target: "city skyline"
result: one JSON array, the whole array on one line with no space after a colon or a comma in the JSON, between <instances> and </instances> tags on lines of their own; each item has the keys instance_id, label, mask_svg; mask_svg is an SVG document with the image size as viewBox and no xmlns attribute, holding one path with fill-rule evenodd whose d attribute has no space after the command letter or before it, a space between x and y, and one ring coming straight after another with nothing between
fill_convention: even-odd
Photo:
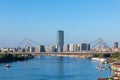
<instances>
[{"instance_id":1,"label":"city skyline","mask_svg":"<svg viewBox=\"0 0 120 80\"><path fill-rule=\"evenodd\" d=\"M0 36L1 37L0 44L1 46L8 45L13 45L21 41L26 38L29 38L41 44L55 44L56 42L56 32L57 30L61 30L65 31L65 44L76 43L84 42L88 42L88 43L97 39L101 37L103 40L107 42L107 44L111 46L115 42L120 42L119 33L119 29L120 23L119 25L120 15L120 10L119 12L120 4L119 6L120 1L118 0L112 1L114 0L109 0L103 1L105 0L98 1L94 0L90 1L70 0L63 1L65 0L57 0L59 1L53 0L48 1L40 0L41 1L37 0L36 1L30 0L25 0L27 1L22 0L18 1L12 0L3 0L5 1L0 1L0 11L1 9L0 18L0 29L1 27Z\"/></svg>"}]
</instances>

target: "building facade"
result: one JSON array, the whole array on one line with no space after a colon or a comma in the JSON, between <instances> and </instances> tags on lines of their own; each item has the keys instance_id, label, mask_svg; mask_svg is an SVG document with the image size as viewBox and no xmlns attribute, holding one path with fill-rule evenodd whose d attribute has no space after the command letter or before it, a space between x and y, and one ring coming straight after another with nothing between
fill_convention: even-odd
<instances>
[{"instance_id":1,"label":"building facade","mask_svg":"<svg viewBox=\"0 0 120 80\"><path fill-rule=\"evenodd\" d=\"M77 52L77 44L70 44L69 47L69 52Z\"/></svg>"},{"instance_id":2,"label":"building facade","mask_svg":"<svg viewBox=\"0 0 120 80\"><path fill-rule=\"evenodd\" d=\"M119 48L118 42L114 42L114 48Z\"/></svg>"},{"instance_id":3,"label":"building facade","mask_svg":"<svg viewBox=\"0 0 120 80\"><path fill-rule=\"evenodd\" d=\"M64 48L63 51L65 52L69 52L69 45L67 43L65 46L64 44Z\"/></svg>"},{"instance_id":4,"label":"building facade","mask_svg":"<svg viewBox=\"0 0 120 80\"><path fill-rule=\"evenodd\" d=\"M35 47L30 47L30 53L35 52Z\"/></svg>"},{"instance_id":5,"label":"building facade","mask_svg":"<svg viewBox=\"0 0 120 80\"><path fill-rule=\"evenodd\" d=\"M60 31L62 30L58 31L57 40L57 51L59 52L63 52L64 40L64 31Z\"/></svg>"},{"instance_id":6,"label":"building facade","mask_svg":"<svg viewBox=\"0 0 120 80\"><path fill-rule=\"evenodd\" d=\"M37 53L41 52L45 52L45 48L44 45L38 45L36 46L35 47L35 52L39 52Z\"/></svg>"},{"instance_id":7,"label":"building facade","mask_svg":"<svg viewBox=\"0 0 120 80\"><path fill-rule=\"evenodd\" d=\"M83 51L90 51L90 44L85 43L81 43L80 49L81 53Z\"/></svg>"}]
</instances>

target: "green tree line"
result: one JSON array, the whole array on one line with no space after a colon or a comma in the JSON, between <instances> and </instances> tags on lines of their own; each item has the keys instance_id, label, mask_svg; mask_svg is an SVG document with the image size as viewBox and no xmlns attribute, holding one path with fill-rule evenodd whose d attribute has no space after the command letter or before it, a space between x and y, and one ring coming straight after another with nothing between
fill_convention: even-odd
<instances>
[{"instance_id":1,"label":"green tree line","mask_svg":"<svg viewBox=\"0 0 120 80\"><path fill-rule=\"evenodd\" d=\"M99 54L94 54L93 57L97 57L104 58L115 58L120 59L120 52L116 52L112 54L101 54L103 53Z\"/></svg>"},{"instance_id":2,"label":"green tree line","mask_svg":"<svg viewBox=\"0 0 120 80\"><path fill-rule=\"evenodd\" d=\"M0 54L0 63L10 62L17 61L22 61L27 60L32 58L34 57L30 54L29 54L26 56L19 54L14 54L7 53L3 54Z\"/></svg>"}]
</instances>

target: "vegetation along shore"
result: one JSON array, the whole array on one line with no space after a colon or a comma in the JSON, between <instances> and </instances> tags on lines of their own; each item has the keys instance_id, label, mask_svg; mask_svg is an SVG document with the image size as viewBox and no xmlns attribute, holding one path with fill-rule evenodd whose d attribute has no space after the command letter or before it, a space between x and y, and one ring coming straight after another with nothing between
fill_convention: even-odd
<instances>
[{"instance_id":1,"label":"vegetation along shore","mask_svg":"<svg viewBox=\"0 0 120 80\"><path fill-rule=\"evenodd\" d=\"M5 54L0 54L0 63L14 62L18 61L22 61L32 59L33 57L35 57L30 54L25 55L19 54L15 54L7 53L3 53Z\"/></svg>"}]
</instances>

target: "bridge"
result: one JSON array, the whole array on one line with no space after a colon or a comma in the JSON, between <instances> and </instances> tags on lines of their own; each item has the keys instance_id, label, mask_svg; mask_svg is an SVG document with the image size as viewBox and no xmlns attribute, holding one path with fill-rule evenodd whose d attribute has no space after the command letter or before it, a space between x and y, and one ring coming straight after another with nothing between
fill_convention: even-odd
<instances>
[{"instance_id":1,"label":"bridge","mask_svg":"<svg viewBox=\"0 0 120 80\"><path fill-rule=\"evenodd\" d=\"M72 57L87 58L92 57L94 54L107 55L105 54L110 55L114 54L114 52L103 52L105 53L101 52L40 52L39 53L37 52L28 53L24 52L19 53L21 52L13 52L10 54L17 54L26 55L30 54L34 56L61 56L59 57L63 56ZM4 54L2 53L0 53L0 54Z\"/></svg>"},{"instance_id":2,"label":"bridge","mask_svg":"<svg viewBox=\"0 0 120 80\"><path fill-rule=\"evenodd\" d=\"M107 55L105 54L110 55L115 53L113 52L103 52L105 53L101 52L96 52L98 53L94 52L41 52L39 53L30 53L33 55L41 55L54 56L70 56L81 57L86 58L91 57L95 54L101 54L99 55L103 54L101 55Z\"/></svg>"},{"instance_id":3,"label":"bridge","mask_svg":"<svg viewBox=\"0 0 120 80\"><path fill-rule=\"evenodd\" d=\"M69 54L67 55L72 54L70 55L74 54L72 55L77 54L112 54L116 52L26 52L28 53L24 52L10 52L13 54ZM0 54L5 54L1 52Z\"/></svg>"},{"instance_id":4,"label":"bridge","mask_svg":"<svg viewBox=\"0 0 120 80\"><path fill-rule=\"evenodd\" d=\"M79 52L81 51L77 52L29 52L28 49L30 47L32 47L36 45L40 45L38 43L32 40L28 39L23 40L18 46L20 47L22 44L22 46L25 50L25 52L12 52L12 54L25 54L23 55L27 54L38 55L43 55L58 56L90 56L94 54L113 54L114 53L104 41L100 38L90 43L91 47L91 50L89 51Z\"/></svg>"},{"instance_id":5,"label":"bridge","mask_svg":"<svg viewBox=\"0 0 120 80\"><path fill-rule=\"evenodd\" d=\"M81 53L79 54L84 53L97 54L101 53L105 54L106 53L114 53L105 42L106 41L104 41L100 38L96 40L89 43L91 48L90 47L90 51L89 52L87 48L87 51L82 52L78 51L80 52L68 52L70 51L66 52L61 52L60 53L64 53L62 54L67 53L65 54L72 53ZM30 52L28 50L29 47L33 47L37 45L41 45L36 42L30 39L26 39L24 40L20 43L21 46L22 44L22 46L25 50L26 53ZM40 54L45 53L45 54L48 53L58 53L60 52L37 52ZM33 54L36 52L32 52ZM85 47L88 48L88 47L89 46ZM19 46L19 45L18 44L18 46Z\"/></svg>"}]
</instances>

